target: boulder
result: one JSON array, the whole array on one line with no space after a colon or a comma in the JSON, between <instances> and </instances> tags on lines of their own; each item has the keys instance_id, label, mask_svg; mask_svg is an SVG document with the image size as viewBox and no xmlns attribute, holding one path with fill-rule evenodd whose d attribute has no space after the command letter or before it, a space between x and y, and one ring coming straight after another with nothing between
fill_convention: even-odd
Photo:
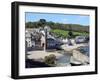
<instances>
[{"instance_id":1,"label":"boulder","mask_svg":"<svg viewBox=\"0 0 100 81\"><path fill-rule=\"evenodd\" d=\"M76 63L80 63L78 64L82 63L80 64L85 64L89 63L89 57L83 54L77 50L73 50L72 59L71 57L71 62Z\"/></svg>"}]
</instances>

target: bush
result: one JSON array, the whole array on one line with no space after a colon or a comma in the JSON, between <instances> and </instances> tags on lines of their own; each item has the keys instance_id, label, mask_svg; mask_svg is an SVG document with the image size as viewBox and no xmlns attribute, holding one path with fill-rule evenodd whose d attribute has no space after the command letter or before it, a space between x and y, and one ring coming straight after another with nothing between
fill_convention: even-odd
<instances>
[{"instance_id":1,"label":"bush","mask_svg":"<svg viewBox=\"0 0 100 81\"><path fill-rule=\"evenodd\" d=\"M55 64L56 56L52 54L48 56L45 56L44 61L46 64L53 66L55 66Z\"/></svg>"},{"instance_id":2,"label":"bush","mask_svg":"<svg viewBox=\"0 0 100 81\"><path fill-rule=\"evenodd\" d=\"M77 36L88 36L90 34L86 32L82 32L80 31L81 32L74 31L62 30L58 29L54 29L50 31L52 33L58 37L67 38L75 38Z\"/></svg>"}]
</instances>

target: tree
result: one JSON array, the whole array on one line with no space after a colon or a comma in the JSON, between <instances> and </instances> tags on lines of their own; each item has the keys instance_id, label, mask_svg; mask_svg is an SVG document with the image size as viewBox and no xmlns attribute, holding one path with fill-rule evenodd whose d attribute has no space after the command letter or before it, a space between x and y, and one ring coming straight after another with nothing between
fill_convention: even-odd
<instances>
[{"instance_id":1,"label":"tree","mask_svg":"<svg viewBox=\"0 0 100 81\"><path fill-rule=\"evenodd\" d=\"M46 20L44 19L40 19L38 23L39 26L44 27L46 24Z\"/></svg>"},{"instance_id":2,"label":"tree","mask_svg":"<svg viewBox=\"0 0 100 81\"><path fill-rule=\"evenodd\" d=\"M71 25L69 25L70 31L69 30L68 35L69 39L73 37L72 29Z\"/></svg>"},{"instance_id":3,"label":"tree","mask_svg":"<svg viewBox=\"0 0 100 81\"><path fill-rule=\"evenodd\" d=\"M33 22L26 22L25 25L26 28L33 28L44 27L46 25L50 26L51 29L58 29L70 31L82 32L86 32L89 33L89 26L85 26L77 24L69 24L57 23L52 21L46 22L46 20L44 19L40 19L39 21Z\"/></svg>"},{"instance_id":4,"label":"tree","mask_svg":"<svg viewBox=\"0 0 100 81\"><path fill-rule=\"evenodd\" d=\"M33 23L32 22L28 22L24 25L26 25L26 28L33 28Z\"/></svg>"}]
</instances>

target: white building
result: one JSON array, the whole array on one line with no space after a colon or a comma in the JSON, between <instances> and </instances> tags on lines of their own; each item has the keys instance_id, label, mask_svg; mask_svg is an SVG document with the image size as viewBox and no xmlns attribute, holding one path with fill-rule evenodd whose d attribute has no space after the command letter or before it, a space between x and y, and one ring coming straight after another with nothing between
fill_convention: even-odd
<instances>
[{"instance_id":1,"label":"white building","mask_svg":"<svg viewBox=\"0 0 100 81\"><path fill-rule=\"evenodd\" d=\"M25 32L25 40L27 44L26 43L27 47L30 47L35 46L35 42L31 40L31 34L27 29Z\"/></svg>"}]
</instances>

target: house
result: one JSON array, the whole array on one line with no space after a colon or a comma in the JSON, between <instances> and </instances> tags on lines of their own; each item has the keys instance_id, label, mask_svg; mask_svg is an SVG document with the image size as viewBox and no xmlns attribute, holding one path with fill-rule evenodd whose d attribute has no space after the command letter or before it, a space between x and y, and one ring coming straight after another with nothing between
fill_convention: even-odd
<instances>
[{"instance_id":1,"label":"house","mask_svg":"<svg viewBox=\"0 0 100 81\"><path fill-rule=\"evenodd\" d=\"M45 35L42 34L40 41L41 39L41 47L45 47L44 46L46 42L45 39Z\"/></svg>"},{"instance_id":2,"label":"house","mask_svg":"<svg viewBox=\"0 0 100 81\"><path fill-rule=\"evenodd\" d=\"M44 51L46 49L46 45L48 48L52 48L54 49L60 47L61 43L58 39L57 39L50 33L51 28L49 26L45 26L44 28L40 27L39 28L28 28L28 29L26 29L26 31L25 31L25 41L26 41L26 46L27 48L35 47L36 50L37 48L44 48ZM46 44L46 40L47 40L47 44ZM48 45L48 46L47 45Z\"/></svg>"},{"instance_id":3,"label":"house","mask_svg":"<svg viewBox=\"0 0 100 81\"><path fill-rule=\"evenodd\" d=\"M51 29L49 26L46 26L45 25L44 30L47 30L48 33Z\"/></svg>"},{"instance_id":4,"label":"house","mask_svg":"<svg viewBox=\"0 0 100 81\"><path fill-rule=\"evenodd\" d=\"M66 38L67 39L62 39L62 41L65 45L66 44L68 43L68 39Z\"/></svg>"},{"instance_id":5,"label":"house","mask_svg":"<svg viewBox=\"0 0 100 81\"><path fill-rule=\"evenodd\" d=\"M32 37L30 32L27 30L25 32L25 40L27 44L26 43L27 46L25 47L31 48L29 47L35 46L35 41L32 41Z\"/></svg>"}]
</instances>

